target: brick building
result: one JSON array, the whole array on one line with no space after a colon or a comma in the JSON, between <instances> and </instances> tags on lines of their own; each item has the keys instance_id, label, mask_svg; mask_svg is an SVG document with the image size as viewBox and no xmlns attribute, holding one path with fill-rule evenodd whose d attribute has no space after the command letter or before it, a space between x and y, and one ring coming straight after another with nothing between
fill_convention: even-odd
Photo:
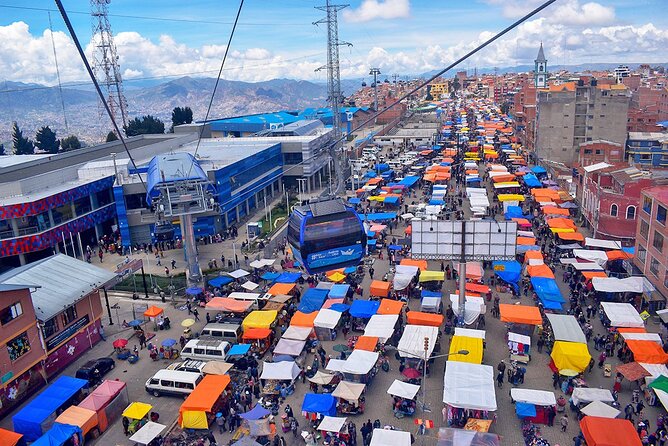
<instances>
[{"instance_id":1,"label":"brick building","mask_svg":"<svg viewBox=\"0 0 668 446\"><path fill-rule=\"evenodd\" d=\"M622 144L604 140L596 140L580 144L580 149L578 159L579 166L586 166L602 162L616 164L624 161L624 148Z\"/></svg>"},{"instance_id":2,"label":"brick building","mask_svg":"<svg viewBox=\"0 0 668 446\"><path fill-rule=\"evenodd\" d=\"M634 264L638 267L652 284L664 297L668 297L668 185L663 185L646 189L642 191L637 230L635 240L635 253Z\"/></svg>"}]
</instances>

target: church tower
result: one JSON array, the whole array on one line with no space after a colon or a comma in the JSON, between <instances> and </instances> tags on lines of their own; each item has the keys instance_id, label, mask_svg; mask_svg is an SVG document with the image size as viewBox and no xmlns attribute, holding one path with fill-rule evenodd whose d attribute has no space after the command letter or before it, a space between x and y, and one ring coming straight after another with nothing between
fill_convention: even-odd
<instances>
[{"instance_id":1,"label":"church tower","mask_svg":"<svg viewBox=\"0 0 668 446\"><path fill-rule=\"evenodd\" d=\"M542 42L541 42L539 51L537 57L535 61L534 78L534 84L536 88L547 88L547 60L545 57Z\"/></svg>"}]
</instances>

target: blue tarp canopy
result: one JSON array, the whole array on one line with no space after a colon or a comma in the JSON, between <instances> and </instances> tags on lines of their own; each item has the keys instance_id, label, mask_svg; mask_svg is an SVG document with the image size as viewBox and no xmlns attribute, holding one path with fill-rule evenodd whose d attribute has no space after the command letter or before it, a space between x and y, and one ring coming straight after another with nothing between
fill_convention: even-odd
<instances>
[{"instance_id":1,"label":"blue tarp canopy","mask_svg":"<svg viewBox=\"0 0 668 446\"><path fill-rule=\"evenodd\" d=\"M301 273L289 272L283 272L276 278L276 282L279 283L296 283L301 276Z\"/></svg>"},{"instance_id":2,"label":"blue tarp canopy","mask_svg":"<svg viewBox=\"0 0 668 446\"><path fill-rule=\"evenodd\" d=\"M62 446L76 434L79 438L79 444L83 444L82 431L78 426L70 425L68 424L54 423L49 431L31 444L37 446Z\"/></svg>"},{"instance_id":3,"label":"blue tarp canopy","mask_svg":"<svg viewBox=\"0 0 668 446\"><path fill-rule=\"evenodd\" d=\"M297 309L302 312L307 314L312 312L319 311L326 299L329 290L324 289L312 288L308 288L304 294L301 297L300 303Z\"/></svg>"},{"instance_id":4,"label":"blue tarp canopy","mask_svg":"<svg viewBox=\"0 0 668 446\"><path fill-rule=\"evenodd\" d=\"M442 293L440 292L436 292L423 289L421 292L421 296L422 298L427 297L442 297Z\"/></svg>"},{"instance_id":5,"label":"blue tarp canopy","mask_svg":"<svg viewBox=\"0 0 668 446\"><path fill-rule=\"evenodd\" d=\"M500 279L509 284L519 293L519 285L518 283L520 279L522 266L519 262L512 260L514 261L497 261L493 262L493 268L495 273Z\"/></svg>"},{"instance_id":6,"label":"blue tarp canopy","mask_svg":"<svg viewBox=\"0 0 668 446\"><path fill-rule=\"evenodd\" d=\"M330 309L342 313L349 310L350 306L346 304L338 303L330 306Z\"/></svg>"},{"instance_id":7,"label":"blue tarp canopy","mask_svg":"<svg viewBox=\"0 0 668 446\"><path fill-rule=\"evenodd\" d=\"M384 199L384 203L394 204L398 204L399 200L399 197L394 197L394 196L392 197L385 197Z\"/></svg>"},{"instance_id":8,"label":"blue tarp canopy","mask_svg":"<svg viewBox=\"0 0 668 446\"><path fill-rule=\"evenodd\" d=\"M535 175L531 174L525 174L523 178L524 183L529 187L541 187L542 185Z\"/></svg>"},{"instance_id":9,"label":"blue tarp canopy","mask_svg":"<svg viewBox=\"0 0 668 446\"><path fill-rule=\"evenodd\" d=\"M536 166L532 168L531 171L537 174L543 174L547 173L546 169L540 166Z\"/></svg>"},{"instance_id":10,"label":"blue tarp canopy","mask_svg":"<svg viewBox=\"0 0 668 446\"><path fill-rule=\"evenodd\" d=\"M522 254L528 251L538 251L540 250L540 246L534 245L517 245L516 247L516 251L518 254Z\"/></svg>"},{"instance_id":11,"label":"blue tarp canopy","mask_svg":"<svg viewBox=\"0 0 668 446\"><path fill-rule=\"evenodd\" d=\"M251 344L235 344L234 343L228 352L228 356L231 356L244 355L248 353L251 347Z\"/></svg>"},{"instance_id":12,"label":"blue tarp canopy","mask_svg":"<svg viewBox=\"0 0 668 446\"><path fill-rule=\"evenodd\" d=\"M536 408L534 404L521 402L516 402L515 405L516 413L519 418L532 417L536 417Z\"/></svg>"},{"instance_id":13,"label":"blue tarp canopy","mask_svg":"<svg viewBox=\"0 0 668 446\"><path fill-rule=\"evenodd\" d=\"M543 277L531 277L531 283L534 290L541 301L545 304L546 301L561 303L565 301L557 284L555 279Z\"/></svg>"},{"instance_id":14,"label":"blue tarp canopy","mask_svg":"<svg viewBox=\"0 0 668 446\"><path fill-rule=\"evenodd\" d=\"M240 414L240 417L247 420L258 420L262 418L271 414L271 411L265 409L261 404L256 404L250 411Z\"/></svg>"},{"instance_id":15,"label":"blue tarp canopy","mask_svg":"<svg viewBox=\"0 0 668 446\"><path fill-rule=\"evenodd\" d=\"M44 433L42 429L42 424L46 421L62 406L82 389L88 385L88 381L67 376L61 376L34 399L20 410L17 414L12 417L14 432L23 434L26 441L35 441Z\"/></svg>"},{"instance_id":16,"label":"blue tarp canopy","mask_svg":"<svg viewBox=\"0 0 668 446\"><path fill-rule=\"evenodd\" d=\"M329 291L328 298L345 298L350 287L350 285L346 284L336 284L331 287Z\"/></svg>"},{"instance_id":17,"label":"blue tarp canopy","mask_svg":"<svg viewBox=\"0 0 668 446\"><path fill-rule=\"evenodd\" d=\"M362 201L358 198L353 197L348 199L348 202L352 204L360 204L361 202Z\"/></svg>"},{"instance_id":18,"label":"blue tarp canopy","mask_svg":"<svg viewBox=\"0 0 668 446\"><path fill-rule=\"evenodd\" d=\"M404 177L398 184L403 185L407 187L411 187L412 186L419 181L419 177L417 176L406 176L408 177Z\"/></svg>"},{"instance_id":19,"label":"blue tarp canopy","mask_svg":"<svg viewBox=\"0 0 668 446\"><path fill-rule=\"evenodd\" d=\"M364 216L364 219L370 221L377 221L390 220L396 218L397 214L396 212L385 212L381 213L369 213Z\"/></svg>"},{"instance_id":20,"label":"blue tarp canopy","mask_svg":"<svg viewBox=\"0 0 668 446\"><path fill-rule=\"evenodd\" d=\"M364 177L368 178L372 178L376 177L376 172L372 171L367 171L364 176Z\"/></svg>"},{"instance_id":21,"label":"blue tarp canopy","mask_svg":"<svg viewBox=\"0 0 668 446\"><path fill-rule=\"evenodd\" d=\"M264 280L272 281L278 278L281 274L282 273L272 272L266 272L259 277Z\"/></svg>"},{"instance_id":22,"label":"blue tarp canopy","mask_svg":"<svg viewBox=\"0 0 668 446\"><path fill-rule=\"evenodd\" d=\"M379 301L354 300L350 308L350 313L352 317L362 318L367 319L376 314L379 307L380 303Z\"/></svg>"},{"instance_id":23,"label":"blue tarp canopy","mask_svg":"<svg viewBox=\"0 0 668 446\"><path fill-rule=\"evenodd\" d=\"M427 204L432 205L444 205L445 203L445 201L441 199L430 199L429 203Z\"/></svg>"},{"instance_id":24,"label":"blue tarp canopy","mask_svg":"<svg viewBox=\"0 0 668 446\"><path fill-rule=\"evenodd\" d=\"M377 244L377 240L375 239L368 239L367 241L367 245L374 246Z\"/></svg>"},{"instance_id":25,"label":"blue tarp canopy","mask_svg":"<svg viewBox=\"0 0 668 446\"><path fill-rule=\"evenodd\" d=\"M630 254L635 255L635 247L622 247L622 251L623 251Z\"/></svg>"},{"instance_id":26,"label":"blue tarp canopy","mask_svg":"<svg viewBox=\"0 0 668 446\"><path fill-rule=\"evenodd\" d=\"M390 168L388 164L380 163L376 165L376 170L383 172L390 170Z\"/></svg>"},{"instance_id":27,"label":"blue tarp canopy","mask_svg":"<svg viewBox=\"0 0 668 446\"><path fill-rule=\"evenodd\" d=\"M349 266L351 267L346 267L343 272L345 273L343 274L348 274L355 273L357 270L358 269L354 266Z\"/></svg>"},{"instance_id":28,"label":"blue tarp canopy","mask_svg":"<svg viewBox=\"0 0 668 446\"><path fill-rule=\"evenodd\" d=\"M336 398L330 394L319 394L307 393L305 395L301 410L303 412L316 413L328 416L336 416Z\"/></svg>"},{"instance_id":29,"label":"blue tarp canopy","mask_svg":"<svg viewBox=\"0 0 668 446\"><path fill-rule=\"evenodd\" d=\"M225 276L221 276L212 279L208 281L208 285L215 287L221 287L230 283L234 280L230 277ZM271 273L267 273L265 274L269 274Z\"/></svg>"},{"instance_id":30,"label":"blue tarp canopy","mask_svg":"<svg viewBox=\"0 0 668 446\"><path fill-rule=\"evenodd\" d=\"M509 220L513 218L524 218L523 211L522 213L522 208L519 206L507 206L507 208L505 214L504 214L506 219Z\"/></svg>"}]
</instances>

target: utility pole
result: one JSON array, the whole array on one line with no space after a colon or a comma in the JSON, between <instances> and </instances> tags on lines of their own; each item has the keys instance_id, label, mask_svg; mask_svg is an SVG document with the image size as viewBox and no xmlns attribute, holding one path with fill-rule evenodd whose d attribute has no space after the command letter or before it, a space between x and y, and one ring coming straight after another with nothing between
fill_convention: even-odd
<instances>
[{"instance_id":1,"label":"utility pole","mask_svg":"<svg viewBox=\"0 0 668 446\"><path fill-rule=\"evenodd\" d=\"M333 141L335 142L330 149L330 156L336 163L335 168L337 179L335 190L330 192L334 195L339 194L345 183L344 175L345 163L345 146L341 147L339 142L341 130L341 126L340 105L343 101L340 79L339 48L340 45L352 46L352 44L338 40L338 12L348 6L347 4L337 5L330 3L330 0L326 0L325 6L317 6L316 9L326 12L326 17L313 23L314 25L323 24L327 24L327 63L325 67L327 70L327 78L329 102L333 117Z\"/></svg>"},{"instance_id":2,"label":"utility pole","mask_svg":"<svg viewBox=\"0 0 668 446\"><path fill-rule=\"evenodd\" d=\"M373 75L374 81L373 85L374 89L374 109L377 113L378 109L378 104L377 83L377 76L381 74L379 68L371 68L369 74Z\"/></svg>"}]
</instances>

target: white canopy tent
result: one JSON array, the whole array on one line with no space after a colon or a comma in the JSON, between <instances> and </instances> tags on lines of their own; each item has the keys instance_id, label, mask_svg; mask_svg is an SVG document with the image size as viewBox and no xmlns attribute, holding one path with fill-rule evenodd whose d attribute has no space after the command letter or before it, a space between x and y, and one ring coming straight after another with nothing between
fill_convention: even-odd
<instances>
[{"instance_id":1,"label":"white canopy tent","mask_svg":"<svg viewBox=\"0 0 668 446\"><path fill-rule=\"evenodd\" d=\"M644 327L644 322L635 308L630 303L600 302L606 315L610 321L611 326L616 327L623 327L640 328Z\"/></svg>"},{"instance_id":2,"label":"white canopy tent","mask_svg":"<svg viewBox=\"0 0 668 446\"><path fill-rule=\"evenodd\" d=\"M281 337L273 350L273 354L278 355L287 355L296 357L300 355L304 348L306 341L302 340L298 340L288 339Z\"/></svg>"},{"instance_id":3,"label":"white canopy tent","mask_svg":"<svg viewBox=\"0 0 668 446\"><path fill-rule=\"evenodd\" d=\"M147 445L163 432L166 426L161 424L149 421L143 426L129 438L130 441L138 444Z\"/></svg>"},{"instance_id":4,"label":"white canopy tent","mask_svg":"<svg viewBox=\"0 0 668 446\"><path fill-rule=\"evenodd\" d=\"M240 286L243 288L249 291L252 291L258 288L259 286L260 285L251 281L246 281Z\"/></svg>"},{"instance_id":5,"label":"white canopy tent","mask_svg":"<svg viewBox=\"0 0 668 446\"><path fill-rule=\"evenodd\" d=\"M318 431L333 432L337 433L341 431L346 423L347 419L346 417L338 417L324 416L324 417L317 429Z\"/></svg>"},{"instance_id":6,"label":"white canopy tent","mask_svg":"<svg viewBox=\"0 0 668 446\"><path fill-rule=\"evenodd\" d=\"M605 251L599 250L578 249L574 249L573 254L575 257L594 262L601 266L605 265L608 259Z\"/></svg>"},{"instance_id":7,"label":"white canopy tent","mask_svg":"<svg viewBox=\"0 0 668 446\"><path fill-rule=\"evenodd\" d=\"M274 363L264 362L260 379L279 380L284 380L291 381L297 378L300 372L300 370L296 363L291 361L282 361Z\"/></svg>"},{"instance_id":8,"label":"white canopy tent","mask_svg":"<svg viewBox=\"0 0 668 446\"><path fill-rule=\"evenodd\" d=\"M664 310L660 310L656 311L656 314L661 318L662 322L667 323L668 323L668 309L662 309Z\"/></svg>"},{"instance_id":9,"label":"white canopy tent","mask_svg":"<svg viewBox=\"0 0 668 446\"><path fill-rule=\"evenodd\" d=\"M420 389L420 386L408 383L395 379L387 391L388 394L411 400L414 399Z\"/></svg>"},{"instance_id":10,"label":"white canopy tent","mask_svg":"<svg viewBox=\"0 0 668 446\"><path fill-rule=\"evenodd\" d=\"M472 329L457 327L455 329L454 335L457 336L469 337L474 338L485 339L486 332L483 330Z\"/></svg>"},{"instance_id":11,"label":"white canopy tent","mask_svg":"<svg viewBox=\"0 0 668 446\"><path fill-rule=\"evenodd\" d=\"M364 333L365 336L378 337L380 341L384 343L393 335L396 324L398 320L399 315L373 315L369 320L366 325Z\"/></svg>"},{"instance_id":12,"label":"white canopy tent","mask_svg":"<svg viewBox=\"0 0 668 446\"><path fill-rule=\"evenodd\" d=\"M607 292L622 292L643 293L643 278L635 276L622 279L611 277L606 277L600 278L596 277L592 278L592 283L593 287L596 291Z\"/></svg>"},{"instance_id":13,"label":"white canopy tent","mask_svg":"<svg viewBox=\"0 0 668 446\"><path fill-rule=\"evenodd\" d=\"M331 282L321 281L316 286L317 289L323 289L330 290L335 284Z\"/></svg>"},{"instance_id":14,"label":"white canopy tent","mask_svg":"<svg viewBox=\"0 0 668 446\"><path fill-rule=\"evenodd\" d=\"M411 433L397 430L381 429L378 428L373 430L370 446L411 446Z\"/></svg>"},{"instance_id":15,"label":"white canopy tent","mask_svg":"<svg viewBox=\"0 0 668 446\"><path fill-rule=\"evenodd\" d=\"M584 415L606 418L616 418L621 412L605 403L600 401L593 401L584 407L580 410Z\"/></svg>"},{"instance_id":16,"label":"white canopy tent","mask_svg":"<svg viewBox=\"0 0 668 446\"><path fill-rule=\"evenodd\" d=\"M658 343L659 345L663 345L663 342L659 334L655 333L628 333L622 332L624 333L620 333L625 340L653 341Z\"/></svg>"},{"instance_id":17,"label":"white canopy tent","mask_svg":"<svg viewBox=\"0 0 668 446\"><path fill-rule=\"evenodd\" d=\"M668 367L663 364L659 364L639 363L651 376L645 378L646 383L649 384L655 379L662 375L668 377Z\"/></svg>"},{"instance_id":18,"label":"white canopy tent","mask_svg":"<svg viewBox=\"0 0 668 446\"><path fill-rule=\"evenodd\" d=\"M439 331L438 327L414 325L407 325L399 342L397 350L401 357L424 358L425 354L424 343L425 345L425 338L429 338L428 349L426 353L427 357L430 357L434 349Z\"/></svg>"},{"instance_id":19,"label":"white canopy tent","mask_svg":"<svg viewBox=\"0 0 668 446\"><path fill-rule=\"evenodd\" d=\"M620 243L616 241L609 240L605 240L586 237L585 240L585 247L600 248L614 250L619 250L622 248Z\"/></svg>"},{"instance_id":20,"label":"white canopy tent","mask_svg":"<svg viewBox=\"0 0 668 446\"><path fill-rule=\"evenodd\" d=\"M532 404L540 406L552 406L556 404L556 398L553 392L540 390L516 388L511 388L510 393L512 401Z\"/></svg>"},{"instance_id":21,"label":"white canopy tent","mask_svg":"<svg viewBox=\"0 0 668 446\"><path fill-rule=\"evenodd\" d=\"M282 338L287 339L303 341L307 340L313 331L313 329L309 327L301 327L290 325L282 336Z\"/></svg>"},{"instance_id":22,"label":"white canopy tent","mask_svg":"<svg viewBox=\"0 0 668 446\"><path fill-rule=\"evenodd\" d=\"M238 269L229 273L230 276L236 279L250 275L250 273L249 272L242 269Z\"/></svg>"},{"instance_id":23,"label":"white canopy tent","mask_svg":"<svg viewBox=\"0 0 668 446\"><path fill-rule=\"evenodd\" d=\"M508 341L526 345L531 345L531 338L528 336L516 333L510 332L508 334Z\"/></svg>"},{"instance_id":24,"label":"white canopy tent","mask_svg":"<svg viewBox=\"0 0 668 446\"><path fill-rule=\"evenodd\" d=\"M572 315L546 314L547 317L551 325L554 337L555 340L582 343L587 343L586 337L581 328L576 318Z\"/></svg>"},{"instance_id":25,"label":"white canopy tent","mask_svg":"<svg viewBox=\"0 0 668 446\"><path fill-rule=\"evenodd\" d=\"M577 261L577 259L561 259L562 264L564 260L576 260L567 263L575 269L575 270L580 271L605 271L598 263L592 261L592 262L587 261L585 262Z\"/></svg>"},{"instance_id":26,"label":"white canopy tent","mask_svg":"<svg viewBox=\"0 0 668 446\"><path fill-rule=\"evenodd\" d=\"M238 292L231 292L228 297L233 299L242 300L246 300L255 301L259 299L260 298L260 294L256 293Z\"/></svg>"},{"instance_id":27,"label":"white canopy tent","mask_svg":"<svg viewBox=\"0 0 668 446\"><path fill-rule=\"evenodd\" d=\"M496 411L497 407L495 392L494 377L494 370L492 366L482 365L456 361L447 361L444 376L444 382L443 403L447 404L454 407L477 410Z\"/></svg>"},{"instance_id":28,"label":"white canopy tent","mask_svg":"<svg viewBox=\"0 0 668 446\"><path fill-rule=\"evenodd\" d=\"M334 329L337 325L341 317L342 313L334 310L328 309L321 309L318 314L314 320L314 326L324 328L330 329Z\"/></svg>"},{"instance_id":29,"label":"white canopy tent","mask_svg":"<svg viewBox=\"0 0 668 446\"><path fill-rule=\"evenodd\" d=\"M345 373L362 375L366 374L374 367L378 360L379 354L378 352L370 352L362 350L354 350L346 360L330 359L325 368L330 371Z\"/></svg>"},{"instance_id":30,"label":"white canopy tent","mask_svg":"<svg viewBox=\"0 0 668 446\"><path fill-rule=\"evenodd\" d=\"M402 290L408 287L414 277L418 273L419 269L417 266L401 265L397 265L393 279L393 288L396 290Z\"/></svg>"},{"instance_id":31,"label":"white canopy tent","mask_svg":"<svg viewBox=\"0 0 668 446\"><path fill-rule=\"evenodd\" d=\"M261 259L259 260L255 260L250 263L250 266L254 268L261 268L271 266L274 264L277 259Z\"/></svg>"},{"instance_id":32,"label":"white canopy tent","mask_svg":"<svg viewBox=\"0 0 668 446\"><path fill-rule=\"evenodd\" d=\"M468 325L473 324L480 314L486 314L486 306L482 297L465 295L465 323ZM451 308L458 317L460 313L459 308L459 296L455 294L450 294Z\"/></svg>"},{"instance_id":33,"label":"white canopy tent","mask_svg":"<svg viewBox=\"0 0 668 446\"><path fill-rule=\"evenodd\" d=\"M581 403L587 403L595 401L607 402L611 403L611 402L615 401L610 390L606 389L592 388L574 388L572 395L573 404L577 405Z\"/></svg>"},{"instance_id":34,"label":"white canopy tent","mask_svg":"<svg viewBox=\"0 0 668 446\"><path fill-rule=\"evenodd\" d=\"M421 304L421 311L426 312L438 313L443 299L439 296L426 296L422 297Z\"/></svg>"},{"instance_id":35,"label":"white canopy tent","mask_svg":"<svg viewBox=\"0 0 668 446\"><path fill-rule=\"evenodd\" d=\"M345 381L340 381L339 383L332 393L332 396L343 399L348 401L353 402L357 401L365 390L366 385L362 383L357 383Z\"/></svg>"}]
</instances>

